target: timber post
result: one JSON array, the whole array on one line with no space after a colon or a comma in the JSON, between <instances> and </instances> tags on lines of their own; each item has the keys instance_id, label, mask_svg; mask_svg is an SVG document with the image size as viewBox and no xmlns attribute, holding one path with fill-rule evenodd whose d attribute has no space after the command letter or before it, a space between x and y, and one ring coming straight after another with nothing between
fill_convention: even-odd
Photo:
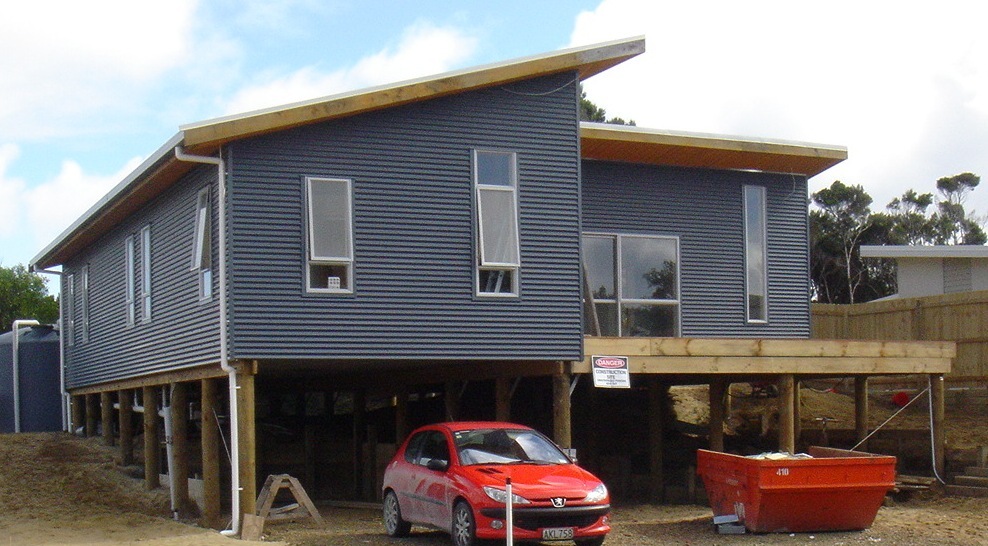
<instances>
[{"instance_id":1,"label":"timber post","mask_svg":"<svg viewBox=\"0 0 988 546\"><path fill-rule=\"evenodd\" d=\"M504 377L498 377L495 381L495 421L509 421L511 412L511 389L510 378Z\"/></svg>"},{"instance_id":2,"label":"timber post","mask_svg":"<svg viewBox=\"0 0 988 546\"><path fill-rule=\"evenodd\" d=\"M86 395L71 395L71 416L72 420L70 433L75 434L81 427L84 431L86 420Z\"/></svg>"},{"instance_id":3,"label":"timber post","mask_svg":"<svg viewBox=\"0 0 988 546\"><path fill-rule=\"evenodd\" d=\"M856 441L861 443L868 434L869 422L868 376L855 376L854 381L855 413L855 421ZM863 443L859 446L862 451L867 451L867 443Z\"/></svg>"},{"instance_id":4,"label":"timber post","mask_svg":"<svg viewBox=\"0 0 988 546\"><path fill-rule=\"evenodd\" d=\"M649 463L649 497L652 502L661 502L664 498L664 442L663 433L667 417L666 407L668 396L668 386L663 384L658 377L653 377L649 383L648 392L648 399L649 409L648 413Z\"/></svg>"},{"instance_id":5,"label":"timber post","mask_svg":"<svg viewBox=\"0 0 988 546\"><path fill-rule=\"evenodd\" d=\"M240 492L240 505L241 513L233 517L241 517L245 514L255 515L256 509L257 486L256 479L256 435L255 378L252 370L243 369L237 374L238 384L237 393L239 469L234 470L239 474Z\"/></svg>"},{"instance_id":6,"label":"timber post","mask_svg":"<svg viewBox=\"0 0 988 546\"><path fill-rule=\"evenodd\" d=\"M802 430L801 415L801 381L794 379L793 396L793 430L794 446L798 445L801 435Z\"/></svg>"},{"instance_id":7,"label":"timber post","mask_svg":"<svg viewBox=\"0 0 988 546\"><path fill-rule=\"evenodd\" d=\"M216 381L211 379L204 379L200 381L201 387L201 413L200 417L202 469L203 475L203 521L206 526L213 528L221 527L220 516L220 463L219 440L220 432L216 414L218 385Z\"/></svg>"},{"instance_id":8,"label":"timber post","mask_svg":"<svg viewBox=\"0 0 988 546\"><path fill-rule=\"evenodd\" d=\"M177 501L177 507L181 513L188 513L190 508L188 481L189 476L188 445L188 392L186 383L172 383L171 388L171 399L170 408L172 423L172 444L174 464L175 468L169 468L169 473L174 473L171 475Z\"/></svg>"},{"instance_id":9,"label":"timber post","mask_svg":"<svg viewBox=\"0 0 988 546\"><path fill-rule=\"evenodd\" d=\"M404 386L400 386L395 396L395 444L397 448L409 433L408 414L408 401L409 393L408 388Z\"/></svg>"},{"instance_id":10,"label":"timber post","mask_svg":"<svg viewBox=\"0 0 988 546\"><path fill-rule=\"evenodd\" d=\"M461 386L460 382L456 381L449 381L445 383L445 394L444 398L446 415L445 416L446 421L455 421L459 411L459 390Z\"/></svg>"},{"instance_id":11,"label":"timber post","mask_svg":"<svg viewBox=\"0 0 988 546\"><path fill-rule=\"evenodd\" d=\"M120 441L121 463L124 466L129 466L133 464L133 426L132 395L130 390L118 390L119 410L119 421Z\"/></svg>"},{"instance_id":12,"label":"timber post","mask_svg":"<svg viewBox=\"0 0 988 546\"><path fill-rule=\"evenodd\" d=\"M354 479L353 488L353 493L356 499L363 498L364 466L364 448L366 428L365 420L366 398L366 393L364 389L358 389L353 392L353 428L352 432L353 438L353 449L352 453L353 475Z\"/></svg>"},{"instance_id":13,"label":"timber post","mask_svg":"<svg viewBox=\"0 0 988 546\"><path fill-rule=\"evenodd\" d=\"M158 418L157 410L158 398L157 387L143 387L143 424L144 446L144 460L145 480L147 489L154 489L160 487L160 453L158 437Z\"/></svg>"},{"instance_id":14,"label":"timber post","mask_svg":"<svg viewBox=\"0 0 988 546\"><path fill-rule=\"evenodd\" d=\"M779 420L778 426L779 442L779 450L784 452L795 453L794 422L794 386L795 382L793 374L782 374L778 380L778 386L779 396L778 400Z\"/></svg>"},{"instance_id":15,"label":"timber post","mask_svg":"<svg viewBox=\"0 0 988 546\"><path fill-rule=\"evenodd\" d=\"M564 449L572 448L572 438L570 386L571 376L568 364L564 364L559 372L552 376L553 396L553 433L555 442Z\"/></svg>"},{"instance_id":16,"label":"timber post","mask_svg":"<svg viewBox=\"0 0 988 546\"><path fill-rule=\"evenodd\" d=\"M709 448L713 451L724 452L724 432L723 427L726 409L725 404L725 400L727 385L724 380L716 380L709 384Z\"/></svg>"},{"instance_id":17,"label":"timber post","mask_svg":"<svg viewBox=\"0 0 988 546\"><path fill-rule=\"evenodd\" d=\"M107 446L114 446L113 421L113 405L111 391L104 391L99 394L100 400L101 422L103 444Z\"/></svg>"},{"instance_id":18,"label":"timber post","mask_svg":"<svg viewBox=\"0 0 988 546\"><path fill-rule=\"evenodd\" d=\"M930 388L930 393L932 405L932 437L934 456L934 470L937 476L941 477L945 475L945 430L944 426L945 416L945 389L943 375L937 374L929 374Z\"/></svg>"},{"instance_id":19,"label":"timber post","mask_svg":"<svg viewBox=\"0 0 988 546\"><path fill-rule=\"evenodd\" d=\"M85 437L91 437L96 435L98 426L98 416L99 408L97 407L99 403L99 395L95 394L89 394L85 396L86 415L85 420Z\"/></svg>"}]
</instances>

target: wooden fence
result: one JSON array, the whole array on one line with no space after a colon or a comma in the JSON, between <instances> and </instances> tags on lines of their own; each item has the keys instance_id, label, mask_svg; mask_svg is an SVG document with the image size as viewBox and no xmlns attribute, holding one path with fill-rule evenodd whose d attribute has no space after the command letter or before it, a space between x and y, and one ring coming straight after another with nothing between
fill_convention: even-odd
<instances>
[{"instance_id":1,"label":"wooden fence","mask_svg":"<svg viewBox=\"0 0 988 546\"><path fill-rule=\"evenodd\" d=\"M913 298L906 298L848 305L812 304L812 337L818 339L952 341L956 342L957 352L949 379L953 381L983 381L988 379L988 290Z\"/></svg>"}]
</instances>

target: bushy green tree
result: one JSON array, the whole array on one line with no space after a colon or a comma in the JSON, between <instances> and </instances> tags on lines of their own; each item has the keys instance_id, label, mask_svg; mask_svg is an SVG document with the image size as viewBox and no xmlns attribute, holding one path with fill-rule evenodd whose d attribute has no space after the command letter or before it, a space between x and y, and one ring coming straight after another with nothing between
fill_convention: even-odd
<instances>
[{"instance_id":1,"label":"bushy green tree","mask_svg":"<svg viewBox=\"0 0 988 546\"><path fill-rule=\"evenodd\" d=\"M55 297L48 294L44 279L39 275L29 271L23 266L17 265L9 268L0 266L0 332L6 332L10 329L14 320L21 319L35 319L43 323L53 323L58 319L59 311L58 302Z\"/></svg>"}]
</instances>

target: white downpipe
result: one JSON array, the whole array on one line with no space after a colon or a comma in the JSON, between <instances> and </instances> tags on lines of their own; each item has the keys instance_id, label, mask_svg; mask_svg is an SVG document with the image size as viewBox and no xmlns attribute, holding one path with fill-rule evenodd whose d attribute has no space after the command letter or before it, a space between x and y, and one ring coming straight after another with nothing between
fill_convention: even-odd
<instances>
[{"instance_id":1,"label":"white downpipe","mask_svg":"<svg viewBox=\"0 0 988 546\"><path fill-rule=\"evenodd\" d=\"M13 400L14 408L13 412L14 420L14 432L17 433L21 432L19 369L19 328L22 326L38 326L41 324L36 320L29 320L19 319L13 321L12 326L13 341L12 348L12 363L13 373L12 377L13 387Z\"/></svg>"},{"instance_id":2,"label":"white downpipe","mask_svg":"<svg viewBox=\"0 0 988 546\"><path fill-rule=\"evenodd\" d=\"M506 493L507 497L506 502L506 546L513 546L513 497L511 479L509 476L506 480Z\"/></svg>"},{"instance_id":3,"label":"white downpipe","mask_svg":"<svg viewBox=\"0 0 988 546\"><path fill-rule=\"evenodd\" d=\"M171 411L171 396L174 392L169 390L167 404L163 400L162 408L157 411L158 415L163 418L164 422L166 453L168 468L170 499L170 504L174 519L178 521L178 509L175 466L176 464L173 446L173 423ZM162 388L163 394L166 392Z\"/></svg>"},{"instance_id":4,"label":"white downpipe","mask_svg":"<svg viewBox=\"0 0 988 546\"><path fill-rule=\"evenodd\" d=\"M230 433L231 443L230 447L231 467L231 528L220 532L224 535L229 536L238 535L240 528L240 494L241 488L239 478L239 425L237 395L237 369L229 364L229 357L227 345L228 331L227 321L226 270L226 198L225 163L222 158L222 148L219 152L219 157L186 154L180 145L173 149L177 160L189 162L216 165L218 170L218 244L220 253L218 277L219 291L220 366L228 375L230 415Z\"/></svg>"},{"instance_id":5,"label":"white downpipe","mask_svg":"<svg viewBox=\"0 0 988 546\"><path fill-rule=\"evenodd\" d=\"M62 424L62 429L67 432L74 433L71 429L70 406L70 395L66 392L65 371L65 348L64 331L62 327L63 307L63 298L58 297L59 313L58 325L59 337L59 355L60 377L60 389ZM61 279L62 272L44 269L39 269L32 265L31 268L32 272L54 275Z\"/></svg>"}]
</instances>

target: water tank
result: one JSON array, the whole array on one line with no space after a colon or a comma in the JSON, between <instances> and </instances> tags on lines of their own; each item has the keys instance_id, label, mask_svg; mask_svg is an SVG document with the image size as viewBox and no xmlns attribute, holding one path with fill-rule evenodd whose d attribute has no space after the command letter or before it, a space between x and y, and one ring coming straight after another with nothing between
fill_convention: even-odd
<instances>
[{"instance_id":1,"label":"water tank","mask_svg":"<svg viewBox=\"0 0 988 546\"><path fill-rule=\"evenodd\" d=\"M18 334L20 405L20 431L25 432L62 431L59 354L59 332L51 326L37 326L28 328L20 328ZM14 409L13 331L0 335L0 433L15 432Z\"/></svg>"}]
</instances>

